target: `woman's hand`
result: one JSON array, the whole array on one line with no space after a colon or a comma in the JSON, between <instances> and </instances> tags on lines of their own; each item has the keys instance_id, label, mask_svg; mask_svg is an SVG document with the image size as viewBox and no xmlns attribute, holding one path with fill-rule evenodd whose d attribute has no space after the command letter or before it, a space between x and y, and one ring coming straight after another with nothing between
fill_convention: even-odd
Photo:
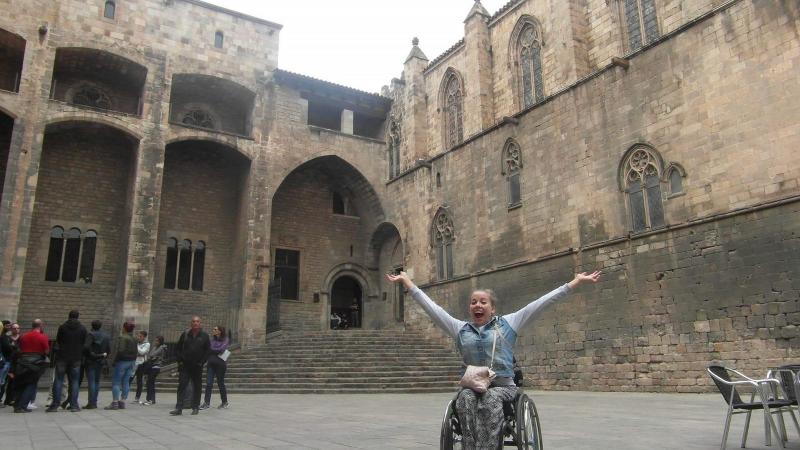
<instances>
[{"instance_id":1,"label":"woman's hand","mask_svg":"<svg viewBox=\"0 0 800 450\"><path fill-rule=\"evenodd\" d=\"M406 272L402 271L397 275L386 273L386 279L391 282L396 283L402 283L404 287L408 290L412 289L415 286Z\"/></svg>"},{"instance_id":2,"label":"woman's hand","mask_svg":"<svg viewBox=\"0 0 800 450\"><path fill-rule=\"evenodd\" d=\"M577 288L581 284L590 282L595 283L599 280L601 273L600 271L595 271L590 274L586 272L576 274L574 279L568 283L569 287L573 289Z\"/></svg>"}]
</instances>

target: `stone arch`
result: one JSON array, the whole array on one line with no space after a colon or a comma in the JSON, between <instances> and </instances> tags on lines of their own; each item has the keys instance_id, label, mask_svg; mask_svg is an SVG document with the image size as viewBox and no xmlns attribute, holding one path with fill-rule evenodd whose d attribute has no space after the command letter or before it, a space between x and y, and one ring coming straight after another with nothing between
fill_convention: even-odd
<instances>
[{"instance_id":1,"label":"stone arch","mask_svg":"<svg viewBox=\"0 0 800 450\"><path fill-rule=\"evenodd\" d=\"M64 298L75 294L75 289L79 290L87 321L98 319L107 323L115 321L116 299L121 298L125 288L125 257L128 251L130 218L132 213L129 193L133 191L137 151L139 147L139 138L129 130L111 123L73 118L48 123L44 129L35 196L27 248L30 256L26 259L20 301L20 319L27 321L37 316L45 309L44 321L54 323L62 320L71 306ZM79 251L81 272L86 261L87 277L46 278L51 229L57 225L66 230L75 229L92 233L84 236L93 240L91 251L83 250Z\"/></svg>"},{"instance_id":2,"label":"stone arch","mask_svg":"<svg viewBox=\"0 0 800 450\"><path fill-rule=\"evenodd\" d=\"M0 107L0 198L1 200L5 187L5 180L11 154L11 149L16 119L14 116L5 112L6 110Z\"/></svg>"},{"instance_id":3,"label":"stone arch","mask_svg":"<svg viewBox=\"0 0 800 450\"><path fill-rule=\"evenodd\" d=\"M0 28L0 90L14 92L18 92L21 81L26 44L26 40L22 36L7 30Z\"/></svg>"},{"instance_id":4,"label":"stone arch","mask_svg":"<svg viewBox=\"0 0 800 450\"><path fill-rule=\"evenodd\" d=\"M349 276L353 278L361 284L365 296L377 296L377 291L373 283L369 282L370 278L369 271L363 265L352 263L343 263L335 266L330 269L324 279L320 288L322 292L329 292L337 279L343 276Z\"/></svg>"},{"instance_id":5,"label":"stone arch","mask_svg":"<svg viewBox=\"0 0 800 450\"><path fill-rule=\"evenodd\" d=\"M70 112L54 116L49 119L46 124L45 133L50 129L68 127L75 127L83 125L96 126L102 126L115 129L127 135L132 139L137 141L141 141L143 136L140 132L130 127L122 120L113 116L87 116L87 114Z\"/></svg>"},{"instance_id":6,"label":"stone arch","mask_svg":"<svg viewBox=\"0 0 800 450\"><path fill-rule=\"evenodd\" d=\"M80 47L57 47L54 65L51 98L78 106L115 111L135 115L141 115L142 99L148 72L147 67L127 57L108 50L82 46Z\"/></svg>"},{"instance_id":7,"label":"stone arch","mask_svg":"<svg viewBox=\"0 0 800 450\"><path fill-rule=\"evenodd\" d=\"M252 116L255 103L256 93L251 89L237 82L216 76L197 73L174 73L172 79L169 119L171 123L175 124L204 129L217 130L243 136L250 136L252 129ZM208 119L207 123L197 119L199 114Z\"/></svg>"},{"instance_id":8,"label":"stone arch","mask_svg":"<svg viewBox=\"0 0 800 450\"><path fill-rule=\"evenodd\" d=\"M186 134L188 135L181 134L170 139L165 142L166 146L183 142L193 141L217 144L222 147L234 152L249 160L252 160L251 156L243 151L242 149L237 146L233 137L226 139L226 136L205 135L199 134Z\"/></svg>"},{"instance_id":9,"label":"stone arch","mask_svg":"<svg viewBox=\"0 0 800 450\"><path fill-rule=\"evenodd\" d=\"M340 185L346 190L364 197L370 214L378 221L382 221L385 216L378 194L361 172L361 171L349 162L337 155L331 154L324 154L308 160L287 171L285 175L280 178L280 182L273 193L273 199L277 195L281 188L289 177L301 171L309 169L321 169L329 173L334 173L340 175L339 180L345 181Z\"/></svg>"},{"instance_id":10,"label":"stone arch","mask_svg":"<svg viewBox=\"0 0 800 450\"><path fill-rule=\"evenodd\" d=\"M248 253L247 232L251 160L228 142L209 139L194 139L183 137L171 141L165 146L155 254L154 285L150 327L152 332L168 333L183 326L186 310L201 316L209 323L220 324L235 329L238 320L247 272L246 262ZM184 257L182 251L174 252L171 239L178 243L190 242Z\"/></svg>"},{"instance_id":11,"label":"stone arch","mask_svg":"<svg viewBox=\"0 0 800 450\"><path fill-rule=\"evenodd\" d=\"M389 239L398 238L404 260L405 258L405 246L398 228L392 222L381 222L372 234L369 247L371 254L367 259L371 263L371 267L379 267L378 261L380 254L381 246Z\"/></svg>"},{"instance_id":12,"label":"stone arch","mask_svg":"<svg viewBox=\"0 0 800 450\"><path fill-rule=\"evenodd\" d=\"M624 192L626 188L625 183L625 165L633 153L639 149L643 149L653 156L655 160L654 162L659 173L659 177L663 179L664 173L664 164L662 156L654 146L646 142L642 141L631 145L624 153L618 163L618 186L620 190Z\"/></svg>"},{"instance_id":13,"label":"stone arch","mask_svg":"<svg viewBox=\"0 0 800 450\"><path fill-rule=\"evenodd\" d=\"M335 266L331 269L325 279L322 291L325 295L323 319L330 319L331 315L334 311L334 306L339 306L338 314L347 313L346 309L342 311L342 305L334 305L335 301L335 288L338 283L348 278L354 281L360 287L360 298L358 298L358 311L357 318L351 316L345 317L349 323L351 328L365 328L366 319L370 313L369 308L371 301L377 298L377 294L374 283L370 283L370 276L367 270L363 266L356 264L346 263ZM346 304L343 308L347 308Z\"/></svg>"}]
</instances>

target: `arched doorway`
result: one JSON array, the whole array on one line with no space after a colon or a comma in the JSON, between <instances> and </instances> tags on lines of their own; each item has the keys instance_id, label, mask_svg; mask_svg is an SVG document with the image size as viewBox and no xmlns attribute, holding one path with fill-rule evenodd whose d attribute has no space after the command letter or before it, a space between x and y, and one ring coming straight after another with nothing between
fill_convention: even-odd
<instances>
[{"instance_id":1,"label":"arched doorway","mask_svg":"<svg viewBox=\"0 0 800 450\"><path fill-rule=\"evenodd\" d=\"M357 280L349 276L341 276L335 281L331 290L331 328L342 329L344 328L355 329L363 327L363 289Z\"/></svg>"}]
</instances>

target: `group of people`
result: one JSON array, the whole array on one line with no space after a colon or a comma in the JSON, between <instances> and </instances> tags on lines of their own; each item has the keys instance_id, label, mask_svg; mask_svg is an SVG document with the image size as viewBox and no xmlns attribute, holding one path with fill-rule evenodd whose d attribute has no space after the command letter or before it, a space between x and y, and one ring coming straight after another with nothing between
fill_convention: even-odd
<instances>
[{"instance_id":1,"label":"group of people","mask_svg":"<svg viewBox=\"0 0 800 450\"><path fill-rule=\"evenodd\" d=\"M151 346L147 331L139 330L134 337L135 323L125 322L112 350L112 339L102 328L102 322L94 319L88 332L79 320L79 311L69 311L68 320L59 327L51 350L51 343L43 328L45 323L39 319L33 320L30 331L21 334L19 324L4 320L0 331L0 407L13 406L15 413L29 413L35 406L36 390L40 380L48 367L53 367L52 399L45 412L67 409L73 412L97 408L101 375L105 366L112 367L112 402L103 409L110 410L125 409L132 381L136 380L135 403L146 406L156 404L156 379L169 358L163 335L157 336ZM192 414L209 407L214 379L218 383L221 399L220 409L228 408L227 395L224 381L230 341L223 326L215 326L211 337L202 330L200 318L195 316L192 320L191 327L182 334L174 350L180 376L177 406L170 414L180 415L188 382L193 384ZM200 404L202 369L207 364L208 368L204 403ZM85 378L87 382L88 398L83 408L79 403L79 390ZM62 403L65 376L68 382L67 397ZM140 399L146 379L146 399ZM51 351L55 362L50 361Z\"/></svg>"}]
</instances>

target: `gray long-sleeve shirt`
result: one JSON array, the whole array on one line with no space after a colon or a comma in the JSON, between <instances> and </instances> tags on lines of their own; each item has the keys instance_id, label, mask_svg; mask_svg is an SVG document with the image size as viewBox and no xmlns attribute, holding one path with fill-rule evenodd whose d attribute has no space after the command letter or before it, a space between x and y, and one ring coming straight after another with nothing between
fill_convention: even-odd
<instances>
[{"instance_id":1,"label":"gray long-sleeve shirt","mask_svg":"<svg viewBox=\"0 0 800 450\"><path fill-rule=\"evenodd\" d=\"M517 333L523 327L535 317L543 311L550 305L569 294L572 290L568 284L564 284L530 303L518 311L502 316ZM413 299L421 306L437 325L443 329L449 336L456 338L460 329L468 322L456 319L434 302L421 290L416 286L409 291Z\"/></svg>"}]
</instances>

